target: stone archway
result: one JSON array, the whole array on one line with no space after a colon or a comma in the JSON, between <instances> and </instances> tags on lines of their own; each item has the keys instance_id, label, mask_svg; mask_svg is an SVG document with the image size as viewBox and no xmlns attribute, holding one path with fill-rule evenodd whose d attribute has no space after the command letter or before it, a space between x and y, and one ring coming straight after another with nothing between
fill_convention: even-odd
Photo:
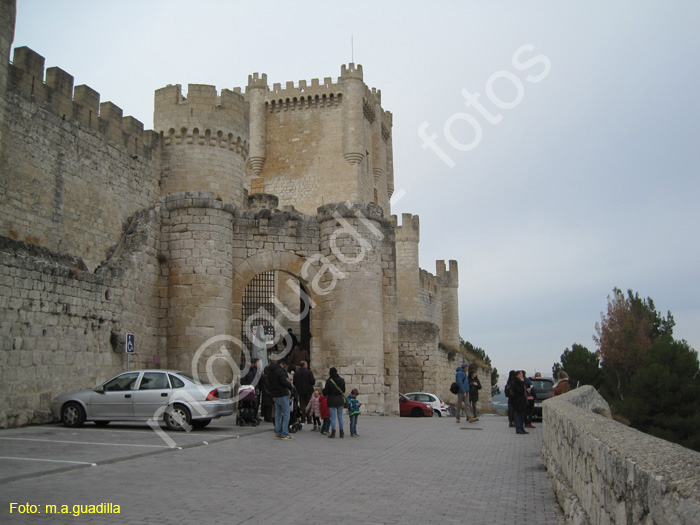
<instances>
[{"instance_id":1,"label":"stone archway","mask_svg":"<svg viewBox=\"0 0 700 525\"><path fill-rule=\"evenodd\" d=\"M310 261L291 253L278 251L257 254L239 263L233 270L232 302L233 306L233 332L241 335L246 327L246 313L243 306L245 292L250 283L259 276L269 272L276 272L276 291L287 292L287 297L284 301L275 296L275 301L279 303L273 312L268 312L277 319L276 332L286 331L290 326L300 331L296 334L304 336L299 340L311 342L308 349L312 357L311 362L322 362L318 358L321 348L320 338L313 338L312 334L320 334L321 319L309 313L318 302L318 294L315 293L313 284L317 276L318 271ZM297 308L288 308L291 302L289 297L298 296ZM293 290L296 282L297 291ZM287 279L282 278L286 275Z\"/></svg>"}]
</instances>

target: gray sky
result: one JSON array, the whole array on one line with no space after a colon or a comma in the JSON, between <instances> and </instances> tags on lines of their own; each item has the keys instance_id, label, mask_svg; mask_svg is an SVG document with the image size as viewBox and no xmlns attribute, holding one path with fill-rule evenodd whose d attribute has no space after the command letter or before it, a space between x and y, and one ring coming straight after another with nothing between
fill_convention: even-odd
<instances>
[{"instance_id":1,"label":"gray sky","mask_svg":"<svg viewBox=\"0 0 700 525\"><path fill-rule=\"evenodd\" d=\"M662 314L670 310L676 319L675 336L700 350L700 245L698 241L700 181L700 3L691 1L451 2L357 1L344 8L329 2L148 1L18 0L15 46L28 46L46 58L46 67L58 66L75 77L75 85L85 84L152 129L154 90L169 84L209 83L220 89L246 85L248 73L267 72L269 83L339 76L341 63L362 63L366 84L382 90L382 106L392 112L396 198L392 212L419 214L421 222L420 266L435 274L436 259L460 261L460 336L487 351L503 378L512 367L551 374L551 366L574 341L595 350L592 336L614 286L652 298ZM440 156L419 137L420 128L433 139Z\"/></svg>"}]
</instances>

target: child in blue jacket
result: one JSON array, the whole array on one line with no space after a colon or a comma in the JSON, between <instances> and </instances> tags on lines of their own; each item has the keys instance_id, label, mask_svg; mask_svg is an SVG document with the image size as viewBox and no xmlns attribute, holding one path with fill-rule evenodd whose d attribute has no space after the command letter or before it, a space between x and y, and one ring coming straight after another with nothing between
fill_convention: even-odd
<instances>
[{"instance_id":1,"label":"child in blue jacket","mask_svg":"<svg viewBox=\"0 0 700 525\"><path fill-rule=\"evenodd\" d=\"M360 437L357 433L357 423L358 417L360 413L360 406L363 404L358 401L357 397L359 393L357 389L352 389L351 394L347 397L349 420L350 418L350 433L351 437Z\"/></svg>"}]
</instances>

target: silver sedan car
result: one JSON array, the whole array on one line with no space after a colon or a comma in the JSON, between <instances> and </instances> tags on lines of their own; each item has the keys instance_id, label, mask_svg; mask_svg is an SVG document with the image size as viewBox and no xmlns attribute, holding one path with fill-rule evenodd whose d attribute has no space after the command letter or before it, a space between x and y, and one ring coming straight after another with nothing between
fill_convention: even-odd
<instances>
[{"instance_id":1,"label":"silver sedan car","mask_svg":"<svg viewBox=\"0 0 700 525\"><path fill-rule=\"evenodd\" d=\"M91 421L102 427L112 421L164 422L170 430L186 430L204 428L215 418L231 415L234 410L231 388L227 385L213 385L200 382L189 373L165 370L136 370L122 373L91 390L86 390L59 395L51 402L51 410L55 420L59 420L69 427L79 427L86 421Z\"/></svg>"}]
</instances>

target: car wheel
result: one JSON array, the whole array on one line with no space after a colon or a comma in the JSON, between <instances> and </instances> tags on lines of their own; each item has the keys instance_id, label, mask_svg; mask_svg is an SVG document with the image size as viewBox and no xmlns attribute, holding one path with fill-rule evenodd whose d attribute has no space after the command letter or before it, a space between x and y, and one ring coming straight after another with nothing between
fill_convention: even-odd
<instances>
[{"instance_id":1,"label":"car wheel","mask_svg":"<svg viewBox=\"0 0 700 525\"><path fill-rule=\"evenodd\" d=\"M61 413L61 419L64 425L68 427L74 428L82 426L85 420L86 416L84 409L79 403L73 402L69 402L63 406Z\"/></svg>"},{"instance_id":2,"label":"car wheel","mask_svg":"<svg viewBox=\"0 0 700 525\"><path fill-rule=\"evenodd\" d=\"M193 420L192 419L191 424L194 429L202 429L209 425L212 420L211 418L206 418L208 419L201 419Z\"/></svg>"},{"instance_id":3,"label":"car wheel","mask_svg":"<svg viewBox=\"0 0 700 525\"><path fill-rule=\"evenodd\" d=\"M189 410L183 405L177 404L167 409L164 418L167 428L171 430L183 430L183 423L190 425L191 421L191 415Z\"/></svg>"},{"instance_id":4,"label":"car wheel","mask_svg":"<svg viewBox=\"0 0 700 525\"><path fill-rule=\"evenodd\" d=\"M438 416L436 417L442 417L442 415L440 411L438 410L434 410L434 414Z\"/></svg>"},{"instance_id":5,"label":"car wheel","mask_svg":"<svg viewBox=\"0 0 700 525\"><path fill-rule=\"evenodd\" d=\"M414 408L413 408L411 413L412 417L423 417L423 412L420 408L416 407Z\"/></svg>"},{"instance_id":6,"label":"car wheel","mask_svg":"<svg viewBox=\"0 0 700 525\"><path fill-rule=\"evenodd\" d=\"M111 421L98 420L93 422L95 423L94 424L99 427L103 427L107 426L110 422Z\"/></svg>"}]
</instances>

